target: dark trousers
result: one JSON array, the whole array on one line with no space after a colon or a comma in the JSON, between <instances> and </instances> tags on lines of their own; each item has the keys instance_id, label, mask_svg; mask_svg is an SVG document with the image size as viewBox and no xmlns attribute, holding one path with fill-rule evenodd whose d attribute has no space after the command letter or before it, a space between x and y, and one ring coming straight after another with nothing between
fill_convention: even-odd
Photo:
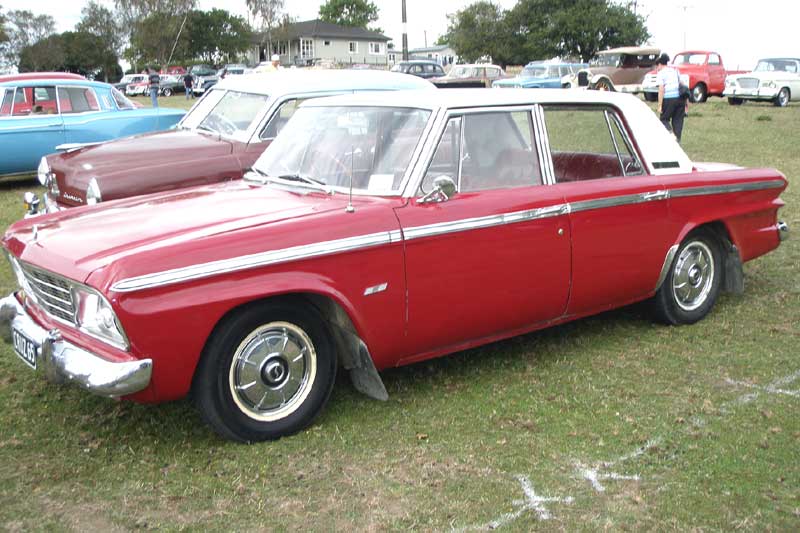
<instances>
[{"instance_id":1,"label":"dark trousers","mask_svg":"<svg viewBox=\"0 0 800 533\"><path fill-rule=\"evenodd\" d=\"M662 103L662 109L660 119L668 131L672 131L677 139L680 143L685 114L685 100L679 97L677 98L665 98Z\"/></svg>"}]
</instances>

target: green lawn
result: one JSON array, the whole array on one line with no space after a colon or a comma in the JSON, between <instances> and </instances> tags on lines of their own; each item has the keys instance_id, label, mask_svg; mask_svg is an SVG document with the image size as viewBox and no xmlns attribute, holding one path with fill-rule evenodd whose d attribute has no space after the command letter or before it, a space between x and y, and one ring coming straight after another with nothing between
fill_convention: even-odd
<instances>
[{"instance_id":1,"label":"green lawn","mask_svg":"<svg viewBox=\"0 0 800 533\"><path fill-rule=\"evenodd\" d=\"M745 265L746 289L743 296L724 295L708 318L693 326L670 327L654 324L641 307L628 308L382 374L391 398L384 404L360 396L341 375L327 409L309 430L276 442L247 446L222 441L205 427L187 401L146 407L96 398L76 389L48 384L14 356L11 346L0 341L0 530L167 530L466 530L498 527L505 531L552 530L800 530L800 281L800 241L795 234L776 251ZM780 168L791 181L780 217L799 230L800 103L781 110L762 103L733 107L715 97L708 103L691 107L683 142L691 159ZM4 227L21 216L21 196L35 181L0 181L0 221ZM15 287L6 263L0 265L0 288L5 295ZM181 106L183 96L161 99L161 106Z\"/></svg>"}]
</instances>

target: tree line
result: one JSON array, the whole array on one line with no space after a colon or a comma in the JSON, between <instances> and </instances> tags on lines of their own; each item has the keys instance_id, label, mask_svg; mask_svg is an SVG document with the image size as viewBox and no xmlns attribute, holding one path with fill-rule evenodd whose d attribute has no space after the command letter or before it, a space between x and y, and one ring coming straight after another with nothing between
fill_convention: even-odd
<instances>
[{"instance_id":1,"label":"tree line","mask_svg":"<svg viewBox=\"0 0 800 533\"><path fill-rule=\"evenodd\" d=\"M269 50L274 38L279 39L292 19L284 11L284 0L245 0L248 11L248 19L221 9L199 10L197 0L115 0L113 11L95 0L91 0L82 8L80 20L72 31L56 33L54 17L46 14L36 14L28 10L12 10L4 13L0 5L0 72L15 69L21 72L36 71L69 71L108 81L122 75L118 60L125 59L137 71L146 66L166 66L175 64L236 62L251 47L256 33ZM320 18L329 22L366 27L377 19L378 9L370 0L328 0L320 8Z\"/></svg>"},{"instance_id":2,"label":"tree line","mask_svg":"<svg viewBox=\"0 0 800 533\"><path fill-rule=\"evenodd\" d=\"M487 57L502 65L524 64L532 60L556 57L580 59L585 62L595 56L598 51L619 46L642 44L650 38L645 19L634 10L635 2L616 3L608 0L519 0L512 9L504 10L489 0L480 0L449 16L448 32L439 39L438 44L448 44L464 61L473 62Z\"/></svg>"}]
</instances>

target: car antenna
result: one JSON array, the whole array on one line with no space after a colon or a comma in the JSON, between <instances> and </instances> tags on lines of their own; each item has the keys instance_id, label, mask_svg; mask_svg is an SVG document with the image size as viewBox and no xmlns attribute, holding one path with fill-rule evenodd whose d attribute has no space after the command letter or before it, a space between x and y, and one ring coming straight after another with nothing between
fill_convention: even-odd
<instances>
[{"instance_id":1,"label":"car antenna","mask_svg":"<svg viewBox=\"0 0 800 533\"><path fill-rule=\"evenodd\" d=\"M354 146L351 146L351 170L349 178L349 193L348 204L346 208L346 213L352 213L355 211L352 202L353 179L354 167Z\"/></svg>"}]
</instances>

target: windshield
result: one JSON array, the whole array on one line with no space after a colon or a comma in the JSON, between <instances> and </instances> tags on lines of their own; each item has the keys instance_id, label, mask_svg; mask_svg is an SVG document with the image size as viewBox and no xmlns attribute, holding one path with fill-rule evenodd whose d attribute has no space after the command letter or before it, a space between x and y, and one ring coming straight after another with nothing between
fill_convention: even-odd
<instances>
[{"instance_id":1,"label":"windshield","mask_svg":"<svg viewBox=\"0 0 800 533\"><path fill-rule=\"evenodd\" d=\"M270 96L218 89L213 89L198 102L187 114L180 123L180 127L185 128L209 131L244 142L247 142L247 131L255 119L259 116L269 100Z\"/></svg>"},{"instance_id":2,"label":"windshield","mask_svg":"<svg viewBox=\"0 0 800 533\"><path fill-rule=\"evenodd\" d=\"M706 54L680 54L676 55L673 61L673 65L704 65L706 61Z\"/></svg>"},{"instance_id":3,"label":"windshield","mask_svg":"<svg viewBox=\"0 0 800 533\"><path fill-rule=\"evenodd\" d=\"M521 74L522 77L543 78L549 78L560 77L558 67L534 66L536 67L525 67Z\"/></svg>"},{"instance_id":4,"label":"windshield","mask_svg":"<svg viewBox=\"0 0 800 533\"><path fill-rule=\"evenodd\" d=\"M457 66L452 68L448 76L452 78L462 78L477 77L476 68L472 67L461 66Z\"/></svg>"},{"instance_id":5,"label":"windshield","mask_svg":"<svg viewBox=\"0 0 800 533\"><path fill-rule=\"evenodd\" d=\"M601 67L608 66L615 67L620 64L621 55L617 54L601 54L591 61L592 66L596 66Z\"/></svg>"},{"instance_id":6,"label":"windshield","mask_svg":"<svg viewBox=\"0 0 800 533\"><path fill-rule=\"evenodd\" d=\"M756 66L755 71L760 72L783 71L787 72L798 73L798 66L797 62L789 60L760 60Z\"/></svg>"},{"instance_id":7,"label":"windshield","mask_svg":"<svg viewBox=\"0 0 800 533\"><path fill-rule=\"evenodd\" d=\"M328 186L349 188L352 179L353 189L365 194L391 194L398 191L410 160L431 114L428 110L386 107L301 107L256 162L253 168L265 177L290 179L301 178L305 181L314 181Z\"/></svg>"}]
</instances>

